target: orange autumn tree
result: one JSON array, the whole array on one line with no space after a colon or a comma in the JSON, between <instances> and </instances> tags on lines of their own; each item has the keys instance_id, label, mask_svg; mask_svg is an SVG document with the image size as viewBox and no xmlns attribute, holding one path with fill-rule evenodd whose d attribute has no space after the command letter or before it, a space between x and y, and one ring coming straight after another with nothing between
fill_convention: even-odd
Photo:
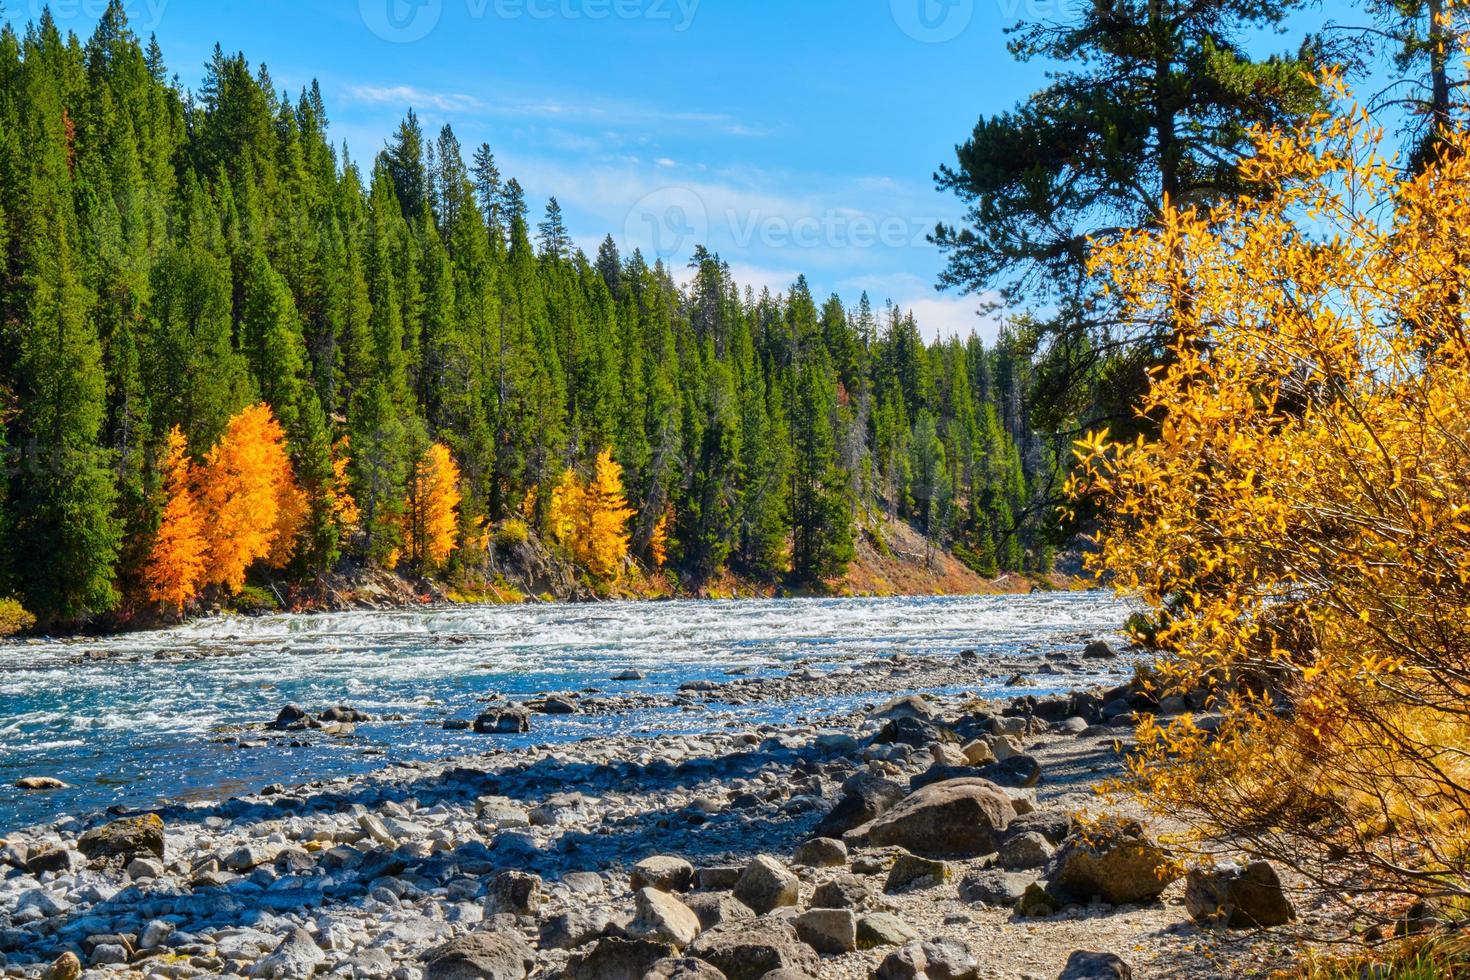
<instances>
[{"instance_id":1,"label":"orange autumn tree","mask_svg":"<svg viewBox=\"0 0 1470 980\"><path fill-rule=\"evenodd\" d=\"M1162 656L1154 672L1161 694L1186 694L1215 717L1143 722L1132 766L1141 801L1197 827L1201 848L1242 848L1290 867L1362 913L1401 910L1412 896L1462 907L1470 900L1470 481L1470 337L1470 136L1462 122L1445 131L1422 172L1408 171L1384 152L1382 131L1367 111L1352 106L1339 78L1325 80L1343 110L1320 115L1298 130L1261 133L1242 176L1268 192L1209 209L1167 207L1156 229L1134 233L1100 252L1096 262L1137 321L1167 323L1176 336L1168 363L1155 373L1141 411L1160 424L1157 436L1119 444L1101 432L1083 442L1077 492L1092 495L1108 516L1092 564L1119 588L1151 605Z\"/></svg>"},{"instance_id":2,"label":"orange autumn tree","mask_svg":"<svg viewBox=\"0 0 1470 980\"><path fill-rule=\"evenodd\" d=\"M416 465L410 484L404 512L405 534L410 550L410 556L420 569L430 571L442 567L457 546L459 522L458 509L462 499L460 471L447 447L435 442Z\"/></svg>"},{"instance_id":3,"label":"orange autumn tree","mask_svg":"<svg viewBox=\"0 0 1470 980\"><path fill-rule=\"evenodd\" d=\"M552 538L597 582L616 581L629 550L628 522L635 513L627 504L620 467L612 458L611 451L605 450L598 455L591 480L583 481L571 470L567 471L553 493L548 516L548 529Z\"/></svg>"},{"instance_id":4,"label":"orange autumn tree","mask_svg":"<svg viewBox=\"0 0 1470 980\"><path fill-rule=\"evenodd\" d=\"M186 439L179 427L174 425L167 438L162 468L164 503L159 527L145 565L144 578L149 600L182 610L198 593L206 567L206 545L203 516L194 495L192 468L188 455Z\"/></svg>"},{"instance_id":5,"label":"orange autumn tree","mask_svg":"<svg viewBox=\"0 0 1470 980\"><path fill-rule=\"evenodd\" d=\"M285 441L284 431L266 404L249 407L232 418L219 442L210 450L196 474L196 494L206 516L205 529L209 558L206 582L237 592L244 584L249 566L263 558L279 568L290 559L308 504L297 485Z\"/></svg>"}]
</instances>

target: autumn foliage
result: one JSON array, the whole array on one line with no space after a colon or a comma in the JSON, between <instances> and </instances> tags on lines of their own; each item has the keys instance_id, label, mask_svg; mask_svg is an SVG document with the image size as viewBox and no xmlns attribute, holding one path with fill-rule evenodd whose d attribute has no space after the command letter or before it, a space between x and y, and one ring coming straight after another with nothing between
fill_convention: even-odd
<instances>
[{"instance_id":1,"label":"autumn foliage","mask_svg":"<svg viewBox=\"0 0 1470 980\"><path fill-rule=\"evenodd\" d=\"M206 545L204 533L204 516L195 498L192 475L186 440L178 426L169 432L162 468L164 502L160 523L144 572L149 599L180 610L196 596L205 576L206 560Z\"/></svg>"},{"instance_id":2,"label":"autumn foliage","mask_svg":"<svg viewBox=\"0 0 1470 980\"><path fill-rule=\"evenodd\" d=\"M597 458L591 479L585 481L569 469L553 492L547 525L552 538L597 582L616 581L629 550L628 523L634 512L627 504L620 468L606 449Z\"/></svg>"},{"instance_id":3,"label":"autumn foliage","mask_svg":"<svg viewBox=\"0 0 1470 980\"><path fill-rule=\"evenodd\" d=\"M422 569L433 570L442 567L457 546L458 539L461 474L447 447L437 442L427 450L415 467L404 511L405 537L413 561Z\"/></svg>"},{"instance_id":4,"label":"autumn foliage","mask_svg":"<svg viewBox=\"0 0 1470 980\"><path fill-rule=\"evenodd\" d=\"M1470 631L1470 353L1464 308L1470 293L1470 135L1460 128L1446 134L1433 161L1417 175L1380 153L1383 135L1333 76L1324 82L1343 109L1292 132L1263 132L1243 176L1273 193L1202 211L1169 207L1159 228L1129 236L1096 258L1135 318L1168 326L1176 339L1167 365L1156 373L1141 412L1162 424L1158 436L1118 445L1101 432L1083 443L1077 493L1096 495L1114 517L1101 534L1095 563L1121 589L1150 603L1159 626L1161 692L1209 696L1215 722L1143 723L1133 772L1146 803L1200 825L1203 843L1228 839L1293 867L1364 911L1393 911L1395 895L1470 899Z\"/></svg>"},{"instance_id":5,"label":"autumn foliage","mask_svg":"<svg viewBox=\"0 0 1470 980\"><path fill-rule=\"evenodd\" d=\"M182 609L205 585L217 585L232 593L244 585L247 571L258 560L279 568L290 560L308 505L295 480L282 429L267 405L249 407L231 419L223 436L197 466L190 461L184 435L176 428L169 434L163 471L165 500L161 520L144 574L149 599Z\"/></svg>"}]
</instances>

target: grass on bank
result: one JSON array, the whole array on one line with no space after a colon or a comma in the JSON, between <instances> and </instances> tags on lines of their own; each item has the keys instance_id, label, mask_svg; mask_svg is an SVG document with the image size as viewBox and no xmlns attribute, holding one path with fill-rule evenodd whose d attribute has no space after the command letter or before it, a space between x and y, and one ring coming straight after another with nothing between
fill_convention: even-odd
<instances>
[{"instance_id":1,"label":"grass on bank","mask_svg":"<svg viewBox=\"0 0 1470 980\"><path fill-rule=\"evenodd\" d=\"M1367 954L1343 957L1331 957L1309 953L1296 973L1282 976L1282 980L1461 980L1470 976L1470 938L1458 936L1411 940Z\"/></svg>"}]
</instances>

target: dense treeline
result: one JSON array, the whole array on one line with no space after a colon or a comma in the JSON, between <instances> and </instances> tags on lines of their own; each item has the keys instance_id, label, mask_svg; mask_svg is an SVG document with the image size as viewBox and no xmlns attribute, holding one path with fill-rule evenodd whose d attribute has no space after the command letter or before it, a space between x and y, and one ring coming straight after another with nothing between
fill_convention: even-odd
<instances>
[{"instance_id":1,"label":"dense treeline","mask_svg":"<svg viewBox=\"0 0 1470 980\"><path fill-rule=\"evenodd\" d=\"M220 533L190 502L222 493L214 476L254 450L231 443L248 409L263 404L258 431L282 431L295 487L255 495L271 516L269 540L232 556L309 583L344 560L391 565L402 561L473 577L508 524L548 531L557 488L614 476L625 494L630 555L697 581L723 571L809 583L843 571L863 533L881 547L882 516L903 516L984 572L1044 565L1049 560L1035 498L1057 476L1029 423L1030 362L1024 337L1008 336L993 350L973 338L926 345L911 314L815 298L802 279L781 296L740 289L719 257L700 250L687 273L620 252L610 237L592 258L573 248L554 198L534 228L520 184L501 176L488 145L466 154L449 127L427 136L412 113L370 166L333 147L318 87L288 97L242 56L216 51L197 94L170 80L158 43L141 44L114 1L89 41L61 35L51 17L0 38L0 384L4 402L3 572L6 588L46 621L75 621L158 598L159 568L214 566L179 525ZM445 483L444 472L457 479L427 541L417 487ZM259 516L230 497L243 525L261 529Z\"/></svg>"}]
</instances>

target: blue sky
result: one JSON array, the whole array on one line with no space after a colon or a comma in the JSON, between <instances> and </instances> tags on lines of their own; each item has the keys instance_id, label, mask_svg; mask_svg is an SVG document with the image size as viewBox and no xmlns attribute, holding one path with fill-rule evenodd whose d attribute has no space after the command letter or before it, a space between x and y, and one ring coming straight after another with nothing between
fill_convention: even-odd
<instances>
[{"instance_id":1,"label":"blue sky","mask_svg":"<svg viewBox=\"0 0 1470 980\"><path fill-rule=\"evenodd\" d=\"M314 78L321 82L336 142L347 141L356 160L369 161L411 105L432 135L448 121L467 150L489 141L505 174L521 180L535 214L555 194L575 239L590 252L609 231L625 249L636 245L680 268L700 241L721 254L742 284L782 290L804 272L820 297L834 291L851 303L866 289L878 305L888 298L916 312L927 335L994 331L976 316L977 300L933 290L943 259L923 238L938 220L956 220L958 203L934 190L931 175L983 113L1002 111L1044 82L1042 66L1015 64L1005 50L1005 28L1025 17L1054 17L1077 0L291 0L128 0L129 17L139 34L157 33L172 71L193 88L216 40L268 66L277 86L294 92ZM53 0L52 11L62 28L89 34L106 0ZM39 16L41 0L2 0L13 23Z\"/></svg>"}]
</instances>

